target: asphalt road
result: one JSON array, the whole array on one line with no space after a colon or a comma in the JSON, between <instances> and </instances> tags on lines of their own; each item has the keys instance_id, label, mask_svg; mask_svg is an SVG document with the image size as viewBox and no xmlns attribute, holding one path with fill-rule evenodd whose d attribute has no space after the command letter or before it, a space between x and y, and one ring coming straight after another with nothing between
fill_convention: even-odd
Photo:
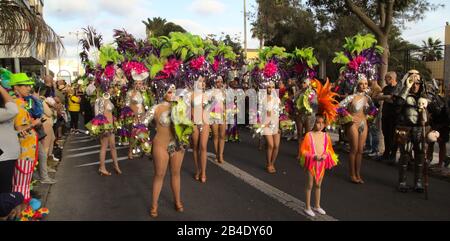
<instances>
[{"instance_id":1,"label":"asphalt road","mask_svg":"<svg viewBox=\"0 0 450 241\"><path fill-rule=\"evenodd\" d=\"M119 149L120 164L123 174L106 177L97 174L99 142L81 134L70 136L65 145L61 164L57 168L56 178L59 182L50 188L46 205L51 210L47 220L104 220L193 221L284 221L329 220L450 220L450 182L435 178L430 178L429 200L424 200L424 194L397 192L397 168L370 160L363 160L362 176L367 184L360 185L349 183L347 167L348 161L347 154L339 152L340 164L332 170L326 172L322 190L322 207L327 211L327 215L310 219L303 213L305 174L295 159L297 148L296 142L283 140L277 164L277 173L273 175L265 172L265 153L257 149L257 140L252 139L247 129L241 129L241 143L226 143L225 156L226 163L221 165L214 162L211 153L207 169L208 180L205 185L193 179L194 166L191 152L186 152L182 169L182 199L185 209L185 213L177 213L174 209L168 172L159 201L159 217L154 219L149 216L153 169L153 162L147 157L130 160L126 159L127 149ZM212 141L209 142L209 152L213 153ZM107 168L113 172L112 164L108 163ZM408 180L412 184L413 177L411 172Z\"/></svg>"}]
</instances>

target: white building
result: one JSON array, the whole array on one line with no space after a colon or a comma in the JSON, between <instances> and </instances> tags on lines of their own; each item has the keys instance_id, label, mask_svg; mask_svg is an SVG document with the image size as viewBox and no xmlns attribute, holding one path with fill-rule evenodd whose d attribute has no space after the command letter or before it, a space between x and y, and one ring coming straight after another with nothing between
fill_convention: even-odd
<instances>
[{"instance_id":1,"label":"white building","mask_svg":"<svg viewBox=\"0 0 450 241\"><path fill-rule=\"evenodd\" d=\"M45 68L46 60L54 58L57 58L55 43L44 43L46 44L34 45L27 49L18 47L12 50L7 47L0 48L0 66L7 68L14 72L25 72L29 74L33 73L38 76L42 76L46 74ZM38 17L43 18L43 10L44 4L43 0L9 0L14 4L27 10ZM23 47L27 44L24 40ZM26 29L22 30L16 30L18 31L27 31ZM52 49L55 51L48 51Z\"/></svg>"}]
</instances>

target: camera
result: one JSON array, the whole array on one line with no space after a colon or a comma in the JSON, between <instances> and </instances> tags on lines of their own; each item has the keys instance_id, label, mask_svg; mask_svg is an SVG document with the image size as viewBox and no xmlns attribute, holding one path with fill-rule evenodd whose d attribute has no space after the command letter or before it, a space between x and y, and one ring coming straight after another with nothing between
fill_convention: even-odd
<instances>
[{"instance_id":1,"label":"camera","mask_svg":"<svg viewBox=\"0 0 450 241\"><path fill-rule=\"evenodd\" d=\"M34 128L35 132L36 131L38 138L39 141L43 140L47 135L44 130L43 126L41 125Z\"/></svg>"}]
</instances>

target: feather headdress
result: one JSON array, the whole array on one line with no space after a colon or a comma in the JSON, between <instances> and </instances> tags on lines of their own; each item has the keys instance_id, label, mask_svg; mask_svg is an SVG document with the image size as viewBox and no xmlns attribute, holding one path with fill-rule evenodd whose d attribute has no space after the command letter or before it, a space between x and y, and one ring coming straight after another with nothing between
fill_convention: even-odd
<instances>
[{"instance_id":1,"label":"feather headdress","mask_svg":"<svg viewBox=\"0 0 450 241\"><path fill-rule=\"evenodd\" d=\"M331 89L331 85L328 78L324 86L320 81L319 81L315 79L311 81L311 86L316 89L317 96L319 108L318 110L318 114L320 114L324 116L326 121L326 124L329 125L336 119L337 115L337 111L339 103L340 102L336 101L334 97L338 94L334 92Z\"/></svg>"},{"instance_id":2,"label":"feather headdress","mask_svg":"<svg viewBox=\"0 0 450 241\"><path fill-rule=\"evenodd\" d=\"M374 35L370 34L364 35L359 34L351 38L346 38L346 42L344 46L344 52L336 53L336 57L333 59L333 63L345 65L341 69L342 78L343 82L341 82L342 88L348 90L354 89L361 75L365 75L368 81L379 80L379 75L377 69L377 65L382 64L381 55L384 50L381 46L377 45L377 41Z\"/></svg>"}]
</instances>

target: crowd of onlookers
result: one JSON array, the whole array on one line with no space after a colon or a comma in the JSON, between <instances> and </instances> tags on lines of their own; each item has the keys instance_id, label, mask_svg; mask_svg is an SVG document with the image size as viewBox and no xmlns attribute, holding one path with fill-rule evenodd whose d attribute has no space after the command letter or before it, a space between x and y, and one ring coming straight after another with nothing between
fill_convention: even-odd
<instances>
[{"instance_id":1,"label":"crowd of onlookers","mask_svg":"<svg viewBox=\"0 0 450 241\"><path fill-rule=\"evenodd\" d=\"M82 93L77 92L63 80L54 81L52 76L47 76L42 80L33 80L23 73L18 74L2 75L0 90L0 131L1 135L0 142L0 219L14 219L24 210L32 199L40 196L37 192L33 192L33 188L40 184L45 184L49 185L57 183L56 179L50 177L49 173L56 173L56 167L61 158L64 141L64 134L70 121L72 131L78 130L78 115L80 111L81 97Z\"/></svg>"}]
</instances>

